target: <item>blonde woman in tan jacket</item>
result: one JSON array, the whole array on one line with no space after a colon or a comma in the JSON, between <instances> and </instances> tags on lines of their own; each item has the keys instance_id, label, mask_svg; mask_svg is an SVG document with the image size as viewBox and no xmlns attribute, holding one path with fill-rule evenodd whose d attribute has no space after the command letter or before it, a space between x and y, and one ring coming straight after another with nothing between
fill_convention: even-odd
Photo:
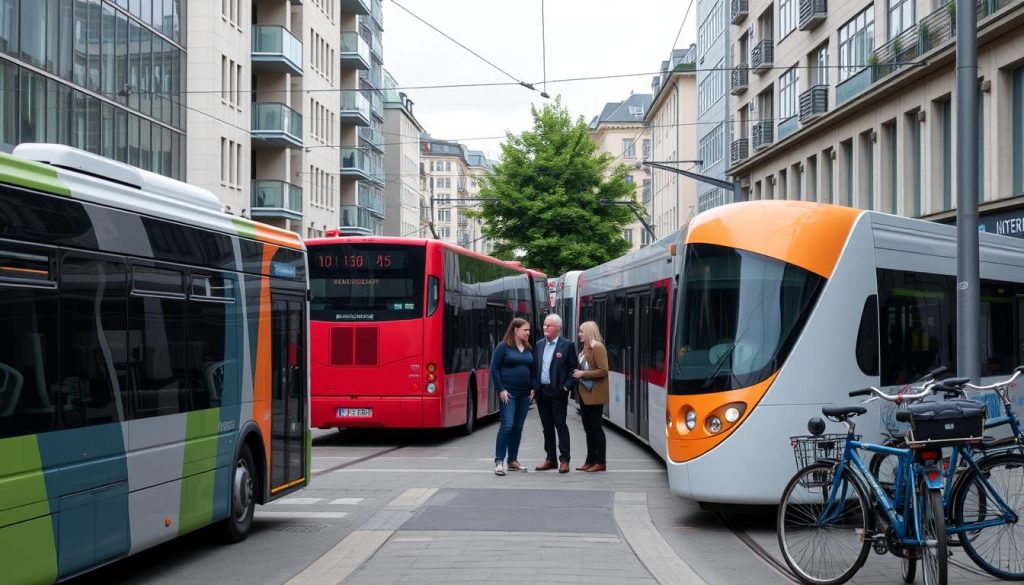
<instances>
[{"instance_id":1,"label":"blonde woman in tan jacket","mask_svg":"<svg viewBox=\"0 0 1024 585\"><path fill-rule=\"evenodd\" d=\"M582 421L586 433L587 451L586 462L576 470L588 472L600 472L606 470L606 439L603 429L603 405L609 403L608 370L608 361L607 352L597 324L591 320L580 324L579 334L582 350L579 357L580 368L573 371L573 377L579 381L577 393L581 408Z\"/></svg>"}]
</instances>

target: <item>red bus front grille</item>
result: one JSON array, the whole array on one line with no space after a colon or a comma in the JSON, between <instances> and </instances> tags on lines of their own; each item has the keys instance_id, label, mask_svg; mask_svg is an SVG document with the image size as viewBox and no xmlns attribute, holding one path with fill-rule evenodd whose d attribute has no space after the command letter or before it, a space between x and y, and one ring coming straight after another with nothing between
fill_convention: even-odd
<instances>
[{"instance_id":1,"label":"red bus front grille","mask_svg":"<svg viewBox=\"0 0 1024 585\"><path fill-rule=\"evenodd\" d=\"M338 366L377 366L379 361L379 332L377 327L337 327L332 329L331 336L331 365Z\"/></svg>"}]
</instances>

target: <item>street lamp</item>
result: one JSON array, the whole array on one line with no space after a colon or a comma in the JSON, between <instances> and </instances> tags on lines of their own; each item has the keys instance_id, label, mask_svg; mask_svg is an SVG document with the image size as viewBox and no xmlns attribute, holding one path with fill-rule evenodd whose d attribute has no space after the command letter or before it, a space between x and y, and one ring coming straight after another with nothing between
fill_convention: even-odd
<instances>
[{"instance_id":1,"label":"street lamp","mask_svg":"<svg viewBox=\"0 0 1024 585\"><path fill-rule=\"evenodd\" d=\"M742 186L740 182L736 180L730 182L690 171L681 169L668 165L672 164L687 163L703 164L702 160L659 161L652 161L644 160L639 164L683 175L689 178L731 191L733 194L733 202L743 201Z\"/></svg>"}]
</instances>

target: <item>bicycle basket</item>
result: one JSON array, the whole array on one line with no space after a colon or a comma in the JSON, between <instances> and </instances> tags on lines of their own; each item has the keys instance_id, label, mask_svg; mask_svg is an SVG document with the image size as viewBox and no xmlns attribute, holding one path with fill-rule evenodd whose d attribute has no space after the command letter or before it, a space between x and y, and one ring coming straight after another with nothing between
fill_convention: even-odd
<instances>
[{"instance_id":1,"label":"bicycle basket","mask_svg":"<svg viewBox=\"0 0 1024 585\"><path fill-rule=\"evenodd\" d=\"M832 461L837 461L842 457L848 437L848 434L824 434L820 435L804 435L790 437L797 469L801 469L817 461L825 460ZM861 437L857 435L853 438L858 441Z\"/></svg>"}]
</instances>

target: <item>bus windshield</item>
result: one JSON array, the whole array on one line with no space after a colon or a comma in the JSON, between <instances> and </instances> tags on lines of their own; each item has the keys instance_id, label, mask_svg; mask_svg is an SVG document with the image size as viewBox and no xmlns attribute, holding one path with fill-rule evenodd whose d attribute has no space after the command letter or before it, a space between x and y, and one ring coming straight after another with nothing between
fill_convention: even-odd
<instances>
[{"instance_id":1,"label":"bus windshield","mask_svg":"<svg viewBox=\"0 0 1024 585\"><path fill-rule=\"evenodd\" d=\"M674 394L699 394L749 387L766 379L783 364L825 282L825 278L790 264L750 252L707 244L691 244L686 247L678 314L670 392Z\"/></svg>"},{"instance_id":2,"label":"bus windshield","mask_svg":"<svg viewBox=\"0 0 1024 585\"><path fill-rule=\"evenodd\" d=\"M369 244L341 244L309 247L310 285L312 293L310 312L312 320L340 322L365 321L386 321L416 319L423 316L425 248L421 246Z\"/></svg>"}]
</instances>

